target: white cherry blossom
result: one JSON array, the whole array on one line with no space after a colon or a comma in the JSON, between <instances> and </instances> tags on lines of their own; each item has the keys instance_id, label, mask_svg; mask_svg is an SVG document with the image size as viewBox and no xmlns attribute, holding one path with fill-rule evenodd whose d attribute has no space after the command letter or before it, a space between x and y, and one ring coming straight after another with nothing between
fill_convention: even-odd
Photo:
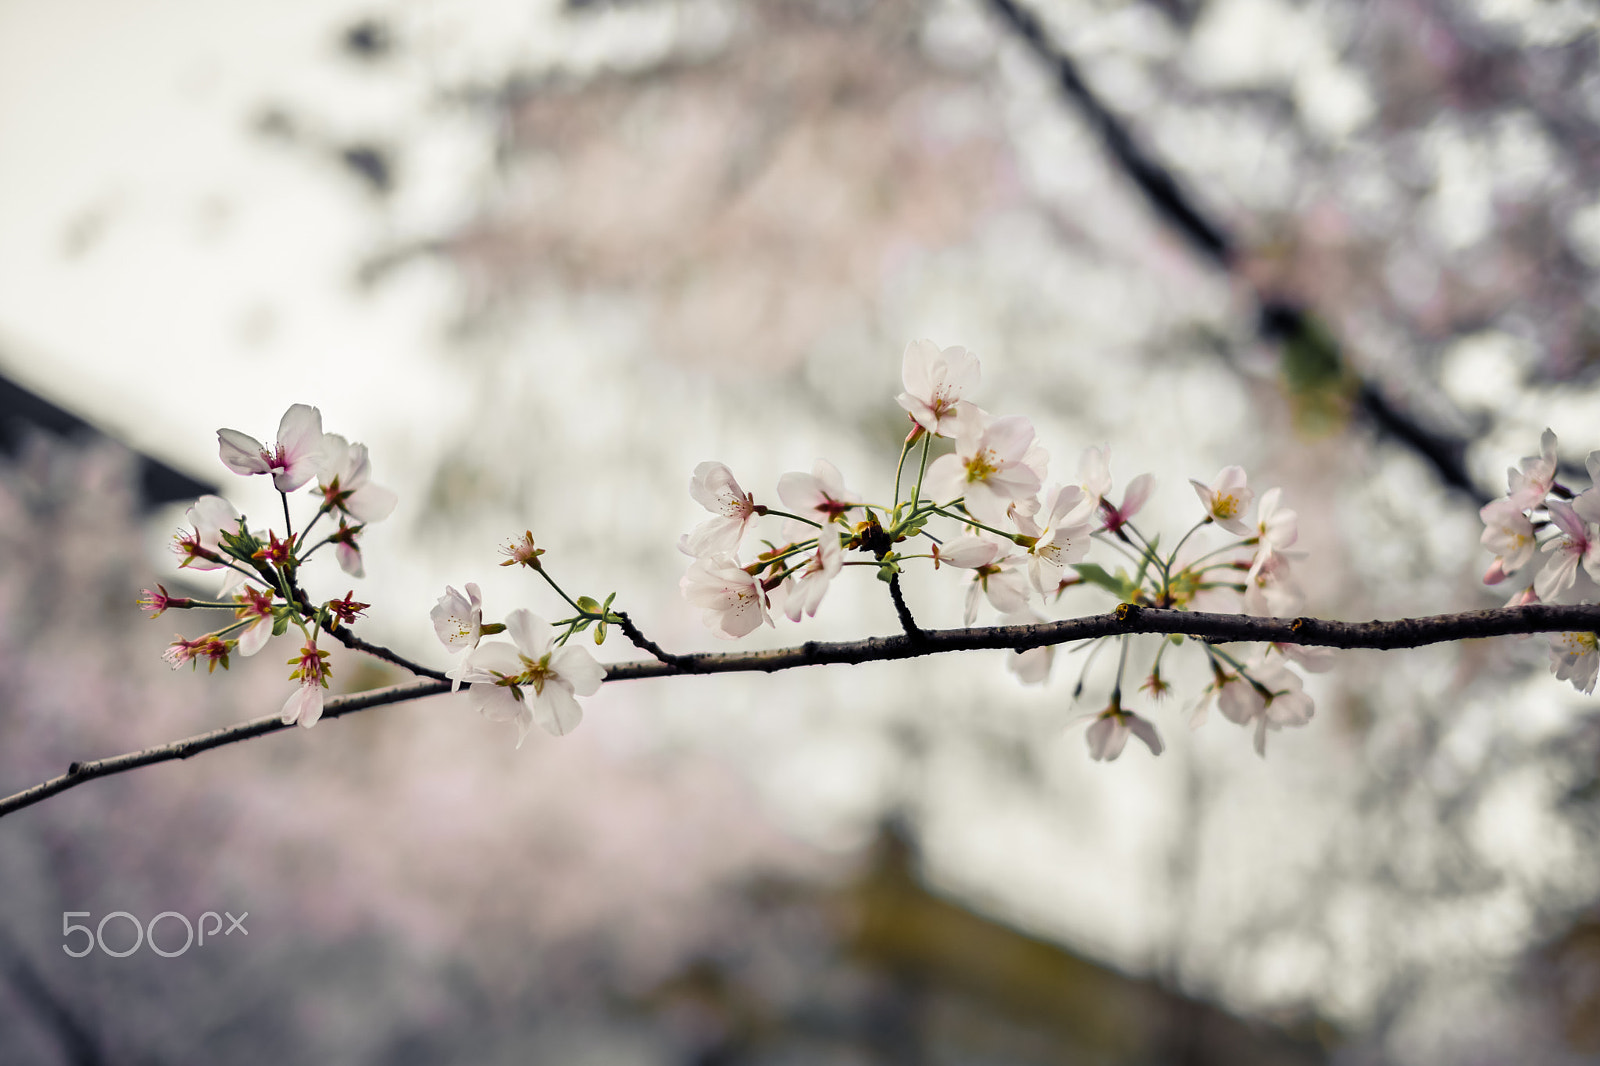
<instances>
[{"instance_id":1,"label":"white cherry blossom","mask_svg":"<svg viewBox=\"0 0 1600 1066\"><path fill-rule=\"evenodd\" d=\"M801 516L825 524L844 515L856 498L845 486L841 474L833 464L824 459L817 459L810 474L790 472L781 476L777 485L777 494L787 509Z\"/></svg>"},{"instance_id":2,"label":"white cherry blossom","mask_svg":"<svg viewBox=\"0 0 1600 1066\"><path fill-rule=\"evenodd\" d=\"M1286 666L1281 658L1269 655L1244 666L1245 677L1235 672L1220 687L1216 700L1223 715L1236 724L1255 726L1254 745L1258 755L1265 757L1266 732L1305 725L1314 715L1314 702L1303 691L1303 680Z\"/></svg>"},{"instance_id":3,"label":"white cherry blossom","mask_svg":"<svg viewBox=\"0 0 1600 1066\"><path fill-rule=\"evenodd\" d=\"M1534 588L1541 601L1549 602L1573 586L1580 562L1591 578L1600 579L1600 541L1593 536L1587 522L1567 502L1553 499L1546 504L1552 522L1562 531L1562 535L1547 542L1542 550L1552 555L1535 579Z\"/></svg>"},{"instance_id":4,"label":"white cherry blossom","mask_svg":"<svg viewBox=\"0 0 1600 1066\"><path fill-rule=\"evenodd\" d=\"M1529 518L1515 500L1508 497L1493 501L1480 509L1480 517L1486 526L1480 540L1483 547L1495 554L1496 558L1484 580L1488 584L1495 584L1531 561L1537 545L1535 531Z\"/></svg>"},{"instance_id":5,"label":"white cherry blossom","mask_svg":"<svg viewBox=\"0 0 1600 1066\"><path fill-rule=\"evenodd\" d=\"M206 495L199 498L186 512L186 519L193 529L189 533L179 533L175 539L174 551L183 557L179 565L199 570L213 570L222 568L227 564L221 560L220 538L223 531L237 532L240 513L221 496ZM207 554L219 557L215 559L207 558Z\"/></svg>"},{"instance_id":6,"label":"white cherry blossom","mask_svg":"<svg viewBox=\"0 0 1600 1066\"><path fill-rule=\"evenodd\" d=\"M1523 458L1518 468L1508 468L1509 499L1523 510L1540 506L1554 484L1557 467L1556 447L1557 437L1548 427L1541 436L1541 455Z\"/></svg>"},{"instance_id":7,"label":"white cherry blossom","mask_svg":"<svg viewBox=\"0 0 1600 1066\"><path fill-rule=\"evenodd\" d=\"M1086 736L1091 758L1097 761L1113 761L1121 754L1130 735L1136 736L1150 749L1152 756L1159 756L1165 747L1153 723L1134 712L1124 709L1115 701L1100 713L1088 728Z\"/></svg>"},{"instance_id":8,"label":"white cherry blossom","mask_svg":"<svg viewBox=\"0 0 1600 1066\"><path fill-rule=\"evenodd\" d=\"M359 443L351 444L341 435L329 433L324 435L322 462L318 470L325 506L342 511L363 524L382 520L391 514L397 504L397 496L392 490L370 483L370 465L366 445Z\"/></svg>"},{"instance_id":9,"label":"white cherry blossom","mask_svg":"<svg viewBox=\"0 0 1600 1066\"><path fill-rule=\"evenodd\" d=\"M838 535L825 528L820 534L818 550L800 571L786 580L783 586L783 611L792 621L799 622L801 615L814 616L831 581L842 570L843 554Z\"/></svg>"},{"instance_id":10,"label":"white cherry blossom","mask_svg":"<svg viewBox=\"0 0 1600 1066\"><path fill-rule=\"evenodd\" d=\"M716 636L729 639L745 636L763 624L773 625L768 609L768 598L759 580L742 568L730 554L723 552L697 558L680 581L680 589L686 600L703 611L704 621Z\"/></svg>"},{"instance_id":11,"label":"white cherry blossom","mask_svg":"<svg viewBox=\"0 0 1600 1066\"><path fill-rule=\"evenodd\" d=\"M958 438L956 452L942 456L931 465L927 473L928 490L937 500L946 501L963 496L968 511L981 522L997 525L1006 521L1008 504L1036 494L1042 485L1038 474L1024 462L1033 443L1034 429L1025 417L1009 416L993 420L980 429L969 425Z\"/></svg>"},{"instance_id":12,"label":"white cherry blossom","mask_svg":"<svg viewBox=\"0 0 1600 1066\"><path fill-rule=\"evenodd\" d=\"M520 747L534 723L553 735L564 736L581 724L582 710L575 697L591 695L599 689L606 671L582 646L571 644L554 647L554 631L546 622L522 607L508 614L505 627L514 644L497 641L478 645L468 656L460 679L470 684L468 699L489 721L516 721Z\"/></svg>"},{"instance_id":13,"label":"white cherry blossom","mask_svg":"<svg viewBox=\"0 0 1600 1066\"><path fill-rule=\"evenodd\" d=\"M453 587L447 586L445 594L439 598L430 615L437 636L450 655L474 649L479 645L482 634L482 598L479 586L474 583L466 583L466 597ZM465 668L463 664L446 674L452 679L452 691L457 691L462 683L461 676Z\"/></svg>"},{"instance_id":14,"label":"white cherry blossom","mask_svg":"<svg viewBox=\"0 0 1600 1066\"><path fill-rule=\"evenodd\" d=\"M319 409L303 404L293 404L280 420L275 449L269 450L256 439L236 430L221 428L218 433L221 460L234 472L243 475L272 474L275 487L281 492L293 492L311 479L324 462L322 422Z\"/></svg>"},{"instance_id":15,"label":"white cherry blossom","mask_svg":"<svg viewBox=\"0 0 1600 1066\"><path fill-rule=\"evenodd\" d=\"M1255 494L1248 488L1246 474L1242 467L1230 466L1223 469L1209 487L1196 480L1191 481L1209 516L1220 527L1241 536L1250 537L1253 532L1243 521L1243 516L1248 510Z\"/></svg>"},{"instance_id":16,"label":"white cherry blossom","mask_svg":"<svg viewBox=\"0 0 1600 1066\"><path fill-rule=\"evenodd\" d=\"M709 555L736 551L747 526L757 513L752 494L745 493L727 466L719 462L707 461L696 466L690 482L690 495L714 516L680 538L679 549L685 553L698 558Z\"/></svg>"},{"instance_id":17,"label":"white cherry blossom","mask_svg":"<svg viewBox=\"0 0 1600 1066\"><path fill-rule=\"evenodd\" d=\"M1593 692L1600 669L1600 637L1591 632L1563 632L1547 634L1550 650L1552 671L1559 680L1568 680L1580 692L1588 694Z\"/></svg>"},{"instance_id":18,"label":"white cherry blossom","mask_svg":"<svg viewBox=\"0 0 1600 1066\"><path fill-rule=\"evenodd\" d=\"M928 339L908 343L902 359L902 380L905 391L895 399L924 430L937 436L955 436L963 429L962 423L972 414L972 405L962 397L978 387L981 372L977 356L960 346L942 349Z\"/></svg>"}]
</instances>

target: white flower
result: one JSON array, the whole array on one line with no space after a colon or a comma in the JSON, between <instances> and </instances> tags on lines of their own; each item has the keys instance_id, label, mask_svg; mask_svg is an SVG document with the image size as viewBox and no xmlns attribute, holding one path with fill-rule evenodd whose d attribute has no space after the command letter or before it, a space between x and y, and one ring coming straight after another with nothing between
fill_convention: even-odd
<instances>
[{"instance_id":1,"label":"white flower","mask_svg":"<svg viewBox=\"0 0 1600 1066\"><path fill-rule=\"evenodd\" d=\"M956 436L961 430L963 421L971 415L973 406L962 397L976 388L981 377L978 358L965 348L957 346L941 350L932 341L920 340L909 343L903 354L902 379L905 391L897 397L897 402L924 429L936 436Z\"/></svg>"},{"instance_id":2,"label":"white flower","mask_svg":"<svg viewBox=\"0 0 1600 1066\"><path fill-rule=\"evenodd\" d=\"M1113 761L1120 755L1130 734L1138 737L1149 749L1153 756L1159 756L1164 746L1153 724L1136 713L1122 709L1115 700L1095 720L1089 727L1086 736L1091 758L1097 761Z\"/></svg>"},{"instance_id":3,"label":"white flower","mask_svg":"<svg viewBox=\"0 0 1600 1066\"><path fill-rule=\"evenodd\" d=\"M763 624L772 625L766 595L759 580L739 566L730 554L723 552L697 558L680 581L680 589L686 600L703 610L704 621L717 637L732 639L746 635Z\"/></svg>"},{"instance_id":4,"label":"white flower","mask_svg":"<svg viewBox=\"0 0 1600 1066\"><path fill-rule=\"evenodd\" d=\"M1043 645L1013 652L1007 656L1007 667L1023 684L1042 684L1047 680L1052 667L1055 650L1055 645ZM1047 620L1035 611L1029 609L1004 615L1001 620L1002 625L1030 625L1042 623Z\"/></svg>"},{"instance_id":5,"label":"white flower","mask_svg":"<svg viewBox=\"0 0 1600 1066\"><path fill-rule=\"evenodd\" d=\"M1557 466L1556 449L1557 437L1548 427L1541 436L1541 455L1521 459L1520 468L1508 468L1509 499L1520 509L1528 509L1540 506L1554 484Z\"/></svg>"},{"instance_id":6,"label":"white flower","mask_svg":"<svg viewBox=\"0 0 1600 1066\"><path fill-rule=\"evenodd\" d=\"M1600 667L1600 637L1591 632L1564 632L1547 634L1550 647L1552 671L1559 680L1569 680L1575 689L1586 694L1593 692Z\"/></svg>"},{"instance_id":7,"label":"white flower","mask_svg":"<svg viewBox=\"0 0 1600 1066\"><path fill-rule=\"evenodd\" d=\"M1573 586L1576 580L1576 571L1580 561L1591 578L1600 579L1600 541L1593 538L1583 517L1567 502L1551 499L1546 505L1551 519L1564 535L1554 538L1545 544L1542 550L1552 555L1535 579L1534 588L1541 601L1549 602Z\"/></svg>"},{"instance_id":8,"label":"white flower","mask_svg":"<svg viewBox=\"0 0 1600 1066\"><path fill-rule=\"evenodd\" d=\"M695 467L690 484L690 495L714 516L680 538L679 550L697 558L713 554L736 551L745 529L756 513L756 506L751 495L744 492L726 465L708 460Z\"/></svg>"},{"instance_id":9,"label":"white flower","mask_svg":"<svg viewBox=\"0 0 1600 1066\"><path fill-rule=\"evenodd\" d=\"M1243 676L1238 673L1228 675L1220 685L1218 705L1224 716L1239 725L1256 725L1254 745L1258 755L1265 757L1266 732L1307 724L1314 715L1314 703L1304 692L1301 678L1285 666L1281 658L1265 657L1245 666Z\"/></svg>"},{"instance_id":10,"label":"white flower","mask_svg":"<svg viewBox=\"0 0 1600 1066\"><path fill-rule=\"evenodd\" d=\"M825 524L843 515L850 508L853 495L845 486L840 471L825 459L816 459L811 474L790 471L780 477L777 487L778 496L787 508L801 516Z\"/></svg>"},{"instance_id":11,"label":"white flower","mask_svg":"<svg viewBox=\"0 0 1600 1066\"><path fill-rule=\"evenodd\" d=\"M183 557L179 565L199 570L215 570L225 566L220 553L220 539L222 531L237 532L240 515L225 499L214 495L207 495L199 498L186 512L186 519L193 528L191 532L177 534L174 551Z\"/></svg>"},{"instance_id":12,"label":"white flower","mask_svg":"<svg viewBox=\"0 0 1600 1066\"><path fill-rule=\"evenodd\" d=\"M515 644L496 642L481 644L469 653L460 679L470 684L469 700L490 721L516 721L519 748L534 723L553 735L564 736L581 724L582 710L575 697L596 693L605 677L605 669L580 645L553 646L553 628L526 609L520 608L509 613L505 627Z\"/></svg>"},{"instance_id":13,"label":"white flower","mask_svg":"<svg viewBox=\"0 0 1600 1066\"><path fill-rule=\"evenodd\" d=\"M1253 582L1262 569L1274 558L1282 558L1290 554L1287 550L1296 542L1298 535L1297 512L1279 506L1281 489L1276 487L1264 493L1258 504L1256 531L1257 543L1247 578Z\"/></svg>"},{"instance_id":14,"label":"white flower","mask_svg":"<svg viewBox=\"0 0 1600 1066\"><path fill-rule=\"evenodd\" d=\"M1042 485L1039 476L1025 461L1030 454L1035 430L1023 416L1010 416L993 420L981 429L969 424L958 439L956 453L940 456L926 472L930 495L943 502L963 496L968 511L981 522L998 525L1006 520L1008 504L1036 494Z\"/></svg>"},{"instance_id":15,"label":"white flower","mask_svg":"<svg viewBox=\"0 0 1600 1066\"><path fill-rule=\"evenodd\" d=\"M1243 515L1247 512L1254 495L1247 485L1246 473L1241 466L1230 466L1223 469L1209 487L1195 480L1191 481L1210 518L1223 528L1238 535L1248 537L1254 532L1243 522Z\"/></svg>"},{"instance_id":16,"label":"white flower","mask_svg":"<svg viewBox=\"0 0 1600 1066\"><path fill-rule=\"evenodd\" d=\"M1497 556L1484 582L1491 584L1499 583L1508 574L1521 568L1531 559L1536 547L1535 531L1531 522L1517 502L1508 497L1493 501L1480 509L1480 517L1486 526L1479 543Z\"/></svg>"},{"instance_id":17,"label":"white flower","mask_svg":"<svg viewBox=\"0 0 1600 1066\"><path fill-rule=\"evenodd\" d=\"M327 687L331 669L326 663L329 653L317 649L314 636L306 641L299 653L286 662L297 667L289 676L302 682L284 704L280 718L285 725L298 723L305 728L312 728L321 717L324 707L323 689Z\"/></svg>"},{"instance_id":18,"label":"white flower","mask_svg":"<svg viewBox=\"0 0 1600 1066\"><path fill-rule=\"evenodd\" d=\"M429 614L438 638L452 655L465 650L470 651L478 646L482 633L482 598L479 586L474 583L466 583L466 597L449 585ZM465 669L464 664L448 674L453 680L452 691L459 691L462 673Z\"/></svg>"},{"instance_id":19,"label":"white flower","mask_svg":"<svg viewBox=\"0 0 1600 1066\"><path fill-rule=\"evenodd\" d=\"M280 420L276 449L269 451L256 439L236 430L221 428L218 432L221 460L233 471L242 475L272 473L275 487L281 492L291 492L305 484L323 463L323 435L320 412L317 408L302 404L293 404Z\"/></svg>"},{"instance_id":20,"label":"white flower","mask_svg":"<svg viewBox=\"0 0 1600 1066\"><path fill-rule=\"evenodd\" d=\"M842 569L842 549L837 535L826 528L820 532L818 550L796 576L792 576L784 583L785 595L783 611L793 621L798 622L802 613L808 616L814 616L830 582Z\"/></svg>"},{"instance_id":21,"label":"white flower","mask_svg":"<svg viewBox=\"0 0 1600 1066\"><path fill-rule=\"evenodd\" d=\"M340 434L324 434L322 462L318 471L325 507L341 510L363 524L381 520L389 516L397 502L397 495L389 489L370 483L370 467L367 448L363 443L350 444Z\"/></svg>"},{"instance_id":22,"label":"white flower","mask_svg":"<svg viewBox=\"0 0 1600 1066\"><path fill-rule=\"evenodd\" d=\"M1030 518L1019 515L1013 518L1020 532L1035 541L1028 549L1029 577L1035 589L1042 594L1059 589L1065 566L1084 560L1089 550L1095 515L1093 501L1078 485L1060 488L1046 494L1045 526L1041 528Z\"/></svg>"}]
</instances>

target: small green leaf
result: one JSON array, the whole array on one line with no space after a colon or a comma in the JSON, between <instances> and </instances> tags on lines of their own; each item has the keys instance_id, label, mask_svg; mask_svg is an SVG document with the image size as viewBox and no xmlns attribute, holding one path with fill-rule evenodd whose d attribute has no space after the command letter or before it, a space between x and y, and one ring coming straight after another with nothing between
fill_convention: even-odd
<instances>
[{"instance_id":1,"label":"small green leaf","mask_svg":"<svg viewBox=\"0 0 1600 1066\"><path fill-rule=\"evenodd\" d=\"M1117 576L1113 576L1097 564L1075 564L1075 569L1079 575L1085 581L1103 588L1117 596L1122 601L1128 601L1137 589L1120 570Z\"/></svg>"}]
</instances>

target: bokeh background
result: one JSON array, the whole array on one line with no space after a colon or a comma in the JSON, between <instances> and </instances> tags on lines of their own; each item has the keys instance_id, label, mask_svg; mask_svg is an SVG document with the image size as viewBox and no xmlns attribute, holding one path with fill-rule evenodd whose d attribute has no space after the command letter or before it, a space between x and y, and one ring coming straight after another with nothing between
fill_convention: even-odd
<instances>
[{"instance_id":1,"label":"bokeh background","mask_svg":"<svg viewBox=\"0 0 1600 1066\"><path fill-rule=\"evenodd\" d=\"M905 420L893 402L907 340L967 345L983 359L982 406L1032 418L1062 480L1086 445L1110 443L1116 479L1157 474L1149 528L1177 536L1197 514L1188 480L1238 462L1300 513L1308 613L1358 620L1494 606L1476 511L1550 425L1581 487L1600 412L1600 8L1580 0L928 0L621 0L410 2L8 0L0 20L0 792L97 758L273 712L288 694L286 642L214 676L170 673L158 654L186 617L144 621L132 601L153 580L182 583L166 545L187 500L209 486L267 523L277 502L216 461L219 425L269 439L290 402L318 404L328 429L365 442L400 508L367 536L367 579L313 569L310 591L372 602L364 635L442 667L426 612L446 584L482 583L491 614L557 607L535 578L496 567L498 543L531 528L567 588L617 601L670 650L716 645L678 593L677 535L704 517L684 490L695 463L719 458L761 499L781 474L829 457L861 491L886 495ZM1091 764L1075 716L1105 698L1064 654L1044 687L1018 685L1001 654L605 687L572 737L514 736L448 697L389 707L86 785L0 821L0 1059L9 1062L1093 1063L1568 1063L1600 1056L1600 724L1594 701L1551 679L1538 638L1345 656L1311 684L1318 717L1256 759L1244 730L1184 724L1207 676L1191 662L1163 705L1141 698L1171 748ZM248 929L172 958L63 955L62 912L246 912ZM813 622L753 635L749 647L894 632L893 607L870 571L845 573ZM907 580L922 625L958 625L964 588L947 570ZM341 692L398 681L396 670L337 655ZM1110 606L1085 591L1048 606L1056 618ZM637 656L613 633L601 658Z\"/></svg>"}]
</instances>

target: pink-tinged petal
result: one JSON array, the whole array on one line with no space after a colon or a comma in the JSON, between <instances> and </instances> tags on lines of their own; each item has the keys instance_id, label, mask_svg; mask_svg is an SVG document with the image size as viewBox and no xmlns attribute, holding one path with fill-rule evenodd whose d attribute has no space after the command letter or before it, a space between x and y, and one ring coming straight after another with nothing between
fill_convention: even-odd
<instances>
[{"instance_id":1,"label":"pink-tinged petal","mask_svg":"<svg viewBox=\"0 0 1600 1066\"><path fill-rule=\"evenodd\" d=\"M272 622L270 617L263 616L239 634L237 650L240 655L246 657L252 656L261 650L269 640L272 634Z\"/></svg>"},{"instance_id":2,"label":"pink-tinged petal","mask_svg":"<svg viewBox=\"0 0 1600 1066\"><path fill-rule=\"evenodd\" d=\"M1577 553L1558 549L1535 577L1534 590L1541 601L1549 602L1573 586L1576 580L1576 571L1579 559Z\"/></svg>"},{"instance_id":3,"label":"pink-tinged petal","mask_svg":"<svg viewBox=\"0 0 1600 1066\"><path fill-rule=\"evenodd\" d=\"M299 724L306 728L313 727L322 715L324 700L323 691L320 684L301 684L285 703L282 710L281 721L285 724Z\"/></svg>"},{"instance_id":4,"label":"pink-tinged petal","mask_svg":"<svg viewBox=\"0 0 1600 1066\"><path fill-rule=\"evenodd\" d=\"M1091 758L1097 761L1113 761L1121 754L1129 734L1129 728L1115 714L1106 714L1099 718L1088 727L1086 737Z\"/></svg>"},{"instance_id":5,"label":"pink-tinged petal","mask_svg":"<svg viewBox=\"0 0 1600 1066\"><path fill-rule=\"evenodd\" d=\"M346 501L345 510L360 522L367 523L379 521L390 516L397 505L398 497L394 491L378 485L368 484L359 489Z\"/></svg>"},{"instance_id":6,"label":"pink-tinged petal","mask_svg":"<svg viewBox=\"0 0 1600 1066\"><path fill-rule=\"evenodd\" d=\"M1125 492L1123 502L1119 510L1124 519L1132 517L1141 510L1152 493L1156 483L1153 474L1146 473L1138 476L1130 482Z\"/></svg>"},{"instance_id":7,"label":"pink-tinged petal","mask_svg":"<svg viewBox=\"0 0 1600 1066\"><path fill-rule=\"evenodd\" d=\"M1047 681L1053 664L1054 647L1050 646L1041 646L1012 653L1008 658L1007 667L1023 684L1041 684Z\"/></svg>"},{"instance_id":8,"label":"pink-tinged petal","mask_svg":"<svg viewBox=\"0 0 1600 1066\"><path fill-rule=\"evenodd\" d=\"M468 695L470 703L490 722L513 721L525 716L525 699L518 699L519 689L509 686L499 685L490 681L471 685Z\"/></svg>"},{"instance_id":9,"label":"pink-tinged petal","mask_svg":"<svg viewBox=\"0 0 1600 1066\"><path fill-rule=\"evenodd\" d=\"M698 464L693 472L690 485L690 495L707 510L719 515L725 513L725 507L729 496L742 496L742 490L728 467L720 462L708 461Z\"/></svg>"},{"instance_id":10,"label":"pink-tinged petal","mask_svg":"<svg viewBox=\"0 0 1600 1066\"><path fill-rule=\"evenodd\" d=\"M568 683L577 695L588 696L599 690L607 672L584 647L569 644L557 649L551 654L551 667L561 679Z\"/></svg>"},{"instance_id":11,"label":"pink-tinged petal","mask_svg":"<svg viewBox=\"0 0 1600 1066\"><path fill-rule=\"evenodd\" d=\"M913 340L904 349L902 360L902 383L907 393L917 397L928 397L934 387L933 368L940 355L939 347L930 340Z\"/></svg>"},{"instance_id":12,"label":"pink-tinged petal","mask_svg":"<svg viewBox=\"0 0 1600 1066\"><path fill-rule=\"evenodd\" d=\"M1018 613L1028 608L1028 594L1023 572L1018 569L1009 569L990 576L984 584L987 597L991 605L1002 614Z\"/></svg>"},{"instance_id":13,"label":"pink-tinged petal","mask_svg":"<svg viewBox=\"0 0 1600 1066\"><path fill-rule=\"evenodd\" d=\"M533 721L550 734L557 736L569 735L582 721L583 711L570 690L558 682L545 684L544 690L530 701Z\"/></svg>"},{"instance_id":14,"label":"pink-tinged petal","mask_svg":"<svg viewBox=\"0 0 1600 1066\"><path fill-rule=\"evenodd\" d=\"M1227 719L1235 724L1244 725L1260 715L1265 710L1265 701L1250 682L1237 675L1232 675L1222 686L1218 694L1217 703L1220 710Z\"/></svg>"},{"instance_id":15,"label":"pink-tinged petal","mask_svg":"<svg viewBox=\"0 0 1600 1066\"><path fill-rule=\"evenodd\" d=\"M993 562L1002 549L998 543L969 534L965 534L953 540L939 552L941 562L958 568L975 569Z\"/></svg>"},{"instance_id":16,"label":"pink-tinged petal","mask_svg":"<svg viewBox=\"0 0 1600 1066\"><path fill-rule=\"evenodd\" d=\"M1153 756L1159 756L1163 750L1163 744L1155 727L1152 723L1136 714L1129 713L1125 716L1127 726L1132 735L1140 739L1148 748Z\"/></svg>"},{"instance_id":17,"label":"pink-tinged petal","mask_svg":"<svg viewBox=\"0 0 1600 1066\"><path fill-rule=\"evenodd\" d=\"M976 618L980 591L980 583L975 579L969 584L965 599L963 619L963 625L967 627L972 626Z\"/></svg>"},{"instance_id":18,"label":"pink-tinged petal","mask_svg":"<svg viewBox=\"0 0 1600 1066\"><path fill-rule=\"evenodd\" d=\"M335 551L336 559L340 567L347 575L357 578L364 578L364 564L358 547L344 542L336 544Z\"/></svg>"},{"instance_id":19,"label":"pink-tinged petal","mask_svg":"<svg viewBox=\"0 0 1600 1066\"><path fill-rule=\"evenodd\" d=\"M290 406L281 419L276 442L285 452L293 454L314 454L320 457L323 435L321 414L318 408L298 403Z\"/></svg>"},{"instance_id":20,"label":"pink-tinged petal","mask_svg":"<svg viewBox=\"0 0 1600 1066\"><path fill-rule=\"evenodd\" d=\"M1600 523L1600 488L1591 488L1578 495L1573 501L1571 505L1573 512L1586 523Z\"/></svg>"},{"instance_id":21,"label":"pink-tinged petal","mask_svg":"<svg viewBox=\"0 0 1600 1066\"><path fill-rule=\"evenodd\" d=\"M537 661L549 651L554 638L551 628L544 620L525 608L518 608L508 614L505 621L506 631L514 642L519 652L530 659Z\"/></svg>"},{"instance_id":22,"label":"pink-tinged petal","mask_svg":"<svg viewBox=\"0 0 1600 1066\"><path fill-rule=\"evenodd\" d=\"M1088 447L1080 458L1079 473L1080 483L1086 493L1093 497L1097 503L1111 492L1112 481L1109 469L1109 448Z\"/></svg>"},{"instance_id":23,"label":"pink-tinged petal","mask_svg":"<svg viewBox=\"0 0 1600 1066\"><path fill-rule=\"evenodd\" d=\"M1013 415L994 419L988 426L984 434L984 439L1003 459L1020 463L1035 438L1035 429L1025 416Z\"/></svg>"},{"instance_id":24,"label":"pink-tinged petal","mask_svg":"<svg viewBox=\"0 0 1600 1066\"><path fill-rule=\"evenodd\" d=\"M491 686L498 677L513 677L521 674L524 669L523 661L516 648L503 642L496 641L482 644L470 652L463 665L462 680L468 683Z\"/></svg>"},{"instance_id":25,"label":"pink-tinged petal","mask_svg":"<svg viewBox=\"0 0 1600 1066\"><path fill-rule=\"evenodd\" d=\"M239 431L228 429L218 429L220 459L230 470L242 475L268 473L271 469L261 442Z\"/></svg>"},{"instance_id":26,"label":"pink-tinged petal","mask_svg":"<svg viewBox=\"0 0 1600 1066\"><path fill-rule=\"evenodd\" d=\"M1549 500L1547 507L1551 519L1562 531L1575 540L1587 540L1587 534L1584 521L1569 503L1559 500Z\"/></svg>"}]
</instances>

